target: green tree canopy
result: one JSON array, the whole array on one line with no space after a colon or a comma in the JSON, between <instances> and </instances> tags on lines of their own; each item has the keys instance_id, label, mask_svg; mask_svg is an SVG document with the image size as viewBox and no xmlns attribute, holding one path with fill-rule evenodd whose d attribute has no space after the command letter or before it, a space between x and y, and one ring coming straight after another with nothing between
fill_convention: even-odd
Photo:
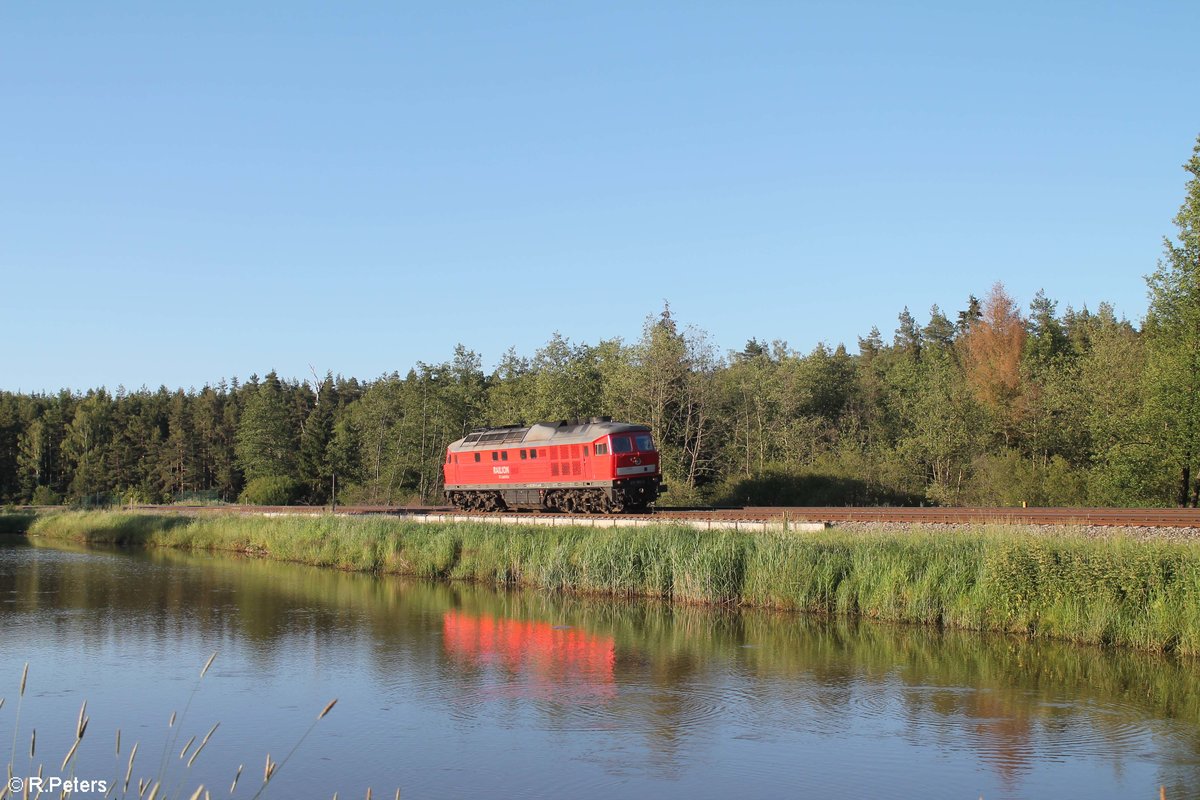
<instances>
[{"instance_id":1,"label":"green tree canopy","mask_svg":"<svg viewBox=\"0 0 1200 800\"><path fill-rule=\"evenodd\" d=\"M1145 327L1148 350L1147 376L1149 411L1168 449L1170 460L1178 477L1178 500L1180 504L1200 505L1200 484L1197 461L1200 457L1200 141L1199 137L1190 158L1183 168L1191 175L1186 187L1184 202L1174 220L1178 232L1176 242L1164 237L1164 254L1155 272L1147 278L1149 289L1149 305Z\"/></svg>"},{"instance_id":2,"label":"green tree canopy","mask_svg":"<svg viewBox=\"0 0 1200 800\"><path fill-rule=\"evenodd\" d=\"M250 388L238 428L236 450L239 464L247 479L271 476L298 478L298 436L292 425L289 405L276 373L272 370L257 387Z\"/></svg>"}]
</instances>

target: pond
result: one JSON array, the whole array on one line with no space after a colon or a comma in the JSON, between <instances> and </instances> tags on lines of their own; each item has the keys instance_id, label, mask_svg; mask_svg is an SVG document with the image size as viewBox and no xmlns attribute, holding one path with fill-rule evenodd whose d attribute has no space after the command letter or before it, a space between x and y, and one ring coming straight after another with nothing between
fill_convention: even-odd
<instances>
[{"instance_id":1,"label":"pond","mask_svg":"<svg viewBox=\"0 0 1200 800\"><path fill-rule=\"evenodd\" d=\"M1118 797L1191 797L1200 792L1200 673L1196 662L1066 644L847 621L437 584L343 573L247 558L29 545L14 537L0 546L0 744L19 778L33 774L109 781L121 797L131 746L138 744L128 797L136 796L138 780L162 782L168 796L188 797L199 783L226 798L240 764L245 766L232 797L251 798L260 790L267 754L279 765L263 797L296 798L363 797L369 785L377 797L544 797L767 798L800 796L893 798ZM89 725L70 766L59 768L74 740L80 706L86 699ZM217 722L219 727L189 768L197 744ZM25 697L19 696L22 667L30 663ZM335 697L338 704L314 726L318 713ZM217 657L202 680L199 671L215 651Z\"/></svg>"}]
</instances>

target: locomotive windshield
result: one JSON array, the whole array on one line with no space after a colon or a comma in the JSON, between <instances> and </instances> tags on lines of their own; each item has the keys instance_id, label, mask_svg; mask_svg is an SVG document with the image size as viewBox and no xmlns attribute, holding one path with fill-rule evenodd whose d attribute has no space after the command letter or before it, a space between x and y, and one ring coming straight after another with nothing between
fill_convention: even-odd
<instances>
[{"instance_id":1,"label":"locomotive windshield","mask_svg":"<svg viewBox=\"0 0 1200 800\"><path fill-rule=\"evenodd\" d=\"M614 453L628 453L636 451L641 452L653 452L655 448L650 434L638 434L631 436L616 436L612 437L612 448Z\"/></svg>"}]
</instances>

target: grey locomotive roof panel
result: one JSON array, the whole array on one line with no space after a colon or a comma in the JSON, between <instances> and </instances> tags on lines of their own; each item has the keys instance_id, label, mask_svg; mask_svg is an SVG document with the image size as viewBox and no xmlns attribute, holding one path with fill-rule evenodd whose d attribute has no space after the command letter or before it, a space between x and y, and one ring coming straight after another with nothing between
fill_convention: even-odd
<instances>
[{"instance_id":1,"label":"grey locomotive roof panel","mask_svg":"<svg viewBox=\"0 0 1200 800\"><path fill-rule=\"evenodd\" d=\"M509 426L475 431L449 445L449 452L471 451L481 449L497 449L509 447L589 443L605 435L632 432L647 432L651 429L643 425L609 422L589 422L569 423L558 422L554 423L537 423L528 427Z\"/></svg>"}]
</instances>

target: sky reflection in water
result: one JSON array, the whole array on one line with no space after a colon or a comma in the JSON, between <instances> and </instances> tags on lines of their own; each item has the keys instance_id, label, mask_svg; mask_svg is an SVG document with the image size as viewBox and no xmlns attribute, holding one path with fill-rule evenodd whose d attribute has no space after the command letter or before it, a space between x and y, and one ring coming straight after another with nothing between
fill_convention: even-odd
<instances>
[{"instance_id":1,"label":"sky reflection in water","mask_svg":"<svg viewBox=\"0 0 1200 800\"><path fill-rule=\"evenodd\" d=\"M1067 645L760 613L743 613L379 579L245 559L39 547L0 545L0 697L0 741L11 742L21 665L31 663L15 768L28 769L28 728L38 727L38 758L56 766L70 746L78 706L86 697L92 721L80 753L80 777L122 775L131 741L142 741L137 775L227 789L239 764L247 766L235 797L254 795L267 751L277 760L292 747L329 698L341 699L271 786L273 797L361 796L369 784L383 797L400 787L405 797L774 797L797 796L926 797L1153 797L1164 783L1170 797L1192 797L1200 786L1200 694L1195 663ZM168 716L186 705L201 666L214 649L218 657L181 724L173 752L166 752ZM184 741L220 720L221 727L188 775L177 755ZM121 727L125 756L113 754L117 727Z\"/></svg>"}]
</instances>

